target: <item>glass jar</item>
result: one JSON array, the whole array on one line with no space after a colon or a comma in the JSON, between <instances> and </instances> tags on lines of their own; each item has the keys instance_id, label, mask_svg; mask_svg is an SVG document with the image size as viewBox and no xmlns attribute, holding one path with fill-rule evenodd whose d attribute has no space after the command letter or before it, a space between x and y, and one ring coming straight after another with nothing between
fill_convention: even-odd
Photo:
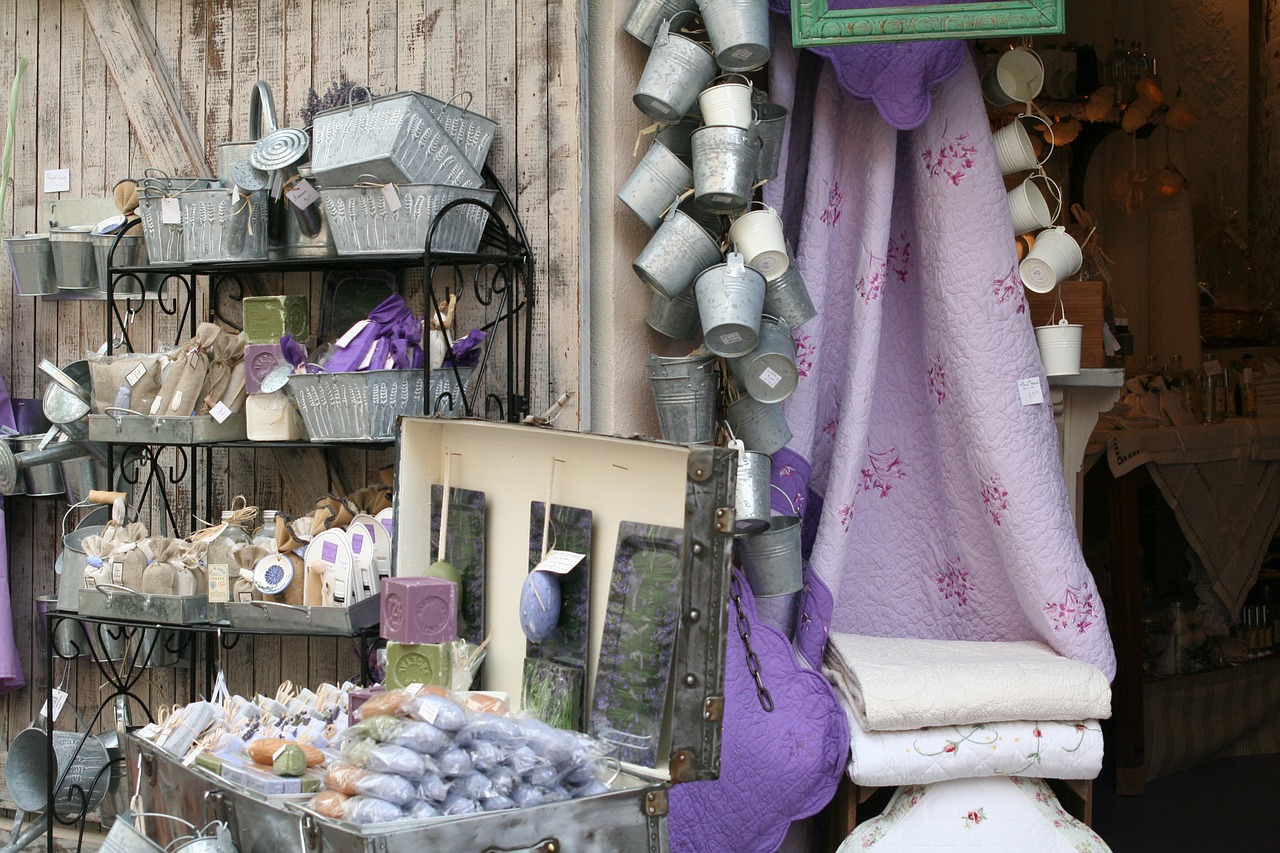
<instances>
[{"instance_id":1,"label":"glass jar","mask_svg":"<svg viewBox=\"0 0 1280 853\"><path fill-rule=\"evenodd\" d=\"M277 523L276 519L278 514L277 510L264 510L263 515L263 523L252 536L252 544L273 553L276 551Z\"/></svg>"},{"instance_id":2,"label":"glass jar","mask_svg":"<svg viewBox=\"0 0 1280 853\"><path fill-rule=\"evenodd\" d=\"M252 540L240 525L233 521L234 512L224 511L221 518L223 529L209 544L206 562L209 601L212 605L231 601L231 585L234 578L238 576L238 567L234 558L234 553L242 548L252 544Z\"/></svg>"}]
</instances>

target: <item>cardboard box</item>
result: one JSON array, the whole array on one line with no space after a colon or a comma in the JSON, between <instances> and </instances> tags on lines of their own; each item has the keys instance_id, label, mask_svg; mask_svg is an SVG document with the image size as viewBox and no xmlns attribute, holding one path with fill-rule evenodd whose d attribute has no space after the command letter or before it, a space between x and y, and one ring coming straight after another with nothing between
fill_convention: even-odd
<instances>
[{"instance_id":1,"label":"cardboard box","mask_svg":"<svg viewBox=\"0 0 1280 853\"><path fill-rule=\"evenodd\" d=\"M1033 326L1048 325L1057 303L1060 292L1065 314L1069 322L1083 324L1081 368L1101 368L1106 366L1106 357L1103 347L1102 328L1104 320L1105 283L1100 281L1065 281L1054 292L1042 294L1025 291L1031 320Z\"/></svg>"}]
</instances>

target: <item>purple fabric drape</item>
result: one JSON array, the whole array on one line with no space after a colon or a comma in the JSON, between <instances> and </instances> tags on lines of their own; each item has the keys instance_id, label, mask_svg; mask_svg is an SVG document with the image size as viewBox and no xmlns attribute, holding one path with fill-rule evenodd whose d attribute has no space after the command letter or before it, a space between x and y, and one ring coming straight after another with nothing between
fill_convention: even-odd
<instances>
[{"instance_id":1,"label":"purple fabric drape","mask_svg":"<svg viewBox=\"0 0 1280 853\"><path fill-rule=\"evenodd\" d=\"M24 686L25 681L13 631L13 616L9 590L7 534L4 502L0 497L0 694L16 690ZM0 425L15 428L15 421L6 381L0 376Z\"/></svg>"},{"instance_id":2,"label":"purple fabric drape","mask_svg":"<svg viewBox=\"0 0 1280 853\"><path fill-rule=\"evenodd\" d=\"M764 195L794 227L796 255L819 315L795 333L801 385L784 407L795 439L774 457L774 480L801 509L811 570L830 588L831 600L807 618L825 628L870 635L979 640L1038 640L1114 675L1114 655L1097 589L1081 554L1063 480L1049 392L1027 314L1005 197L974 67L966 61L958 74L933 89L933 109L918 129L901 133L881 120L871 103L850 101L828 64L819 71L809 122L793 141L794 124L784 140L785 158L808 158L804 170L783 167ZM799 54L781 37L772 56L770 90L774 100L803 115L807 104L794 102ZM1023 405L1017 381L1030 380L1045 402ZM780 496L774 510L790 511Z\"/></svg>"}]
</instances>

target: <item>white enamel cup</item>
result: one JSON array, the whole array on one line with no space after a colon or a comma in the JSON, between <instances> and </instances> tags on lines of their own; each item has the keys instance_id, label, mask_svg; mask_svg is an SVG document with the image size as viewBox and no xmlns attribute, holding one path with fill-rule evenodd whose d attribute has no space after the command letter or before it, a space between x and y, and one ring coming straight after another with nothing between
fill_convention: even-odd
<instances>
[{"instance_id":1,"label":"white enamel cup","mask_svg":"<svg viewBox=\"0 0 1280 853\"><path fill-rule=\"evenodd\" d=\"M710 86L698 95L698 104L706 126L735 126L745 130L750 129L753 121L752 96L753 88L747 83L726 82Z\"/></svg>"},{"instance_id":2,"label":"white enamel cup","mask_svg":"<svg viewBox=\"0 0 1280 853\"><path fill-rule=\"evenodd\" d=\"M1015 235L1047 228L1052 222L1054 218L1041 190L1035 184L1033 175L1006 193Z\"/></svg>"},{"instance_id":3,"label":"white enamel cup","mask_svg":"<svg viewBox=\"0 0 1280 853\"><path fill-rule=\"evenodd\" d=\"M787 271L789 259L781 218L772 208L762 204L763 209L750 211L737 218L729 228L729 237L738 252L743 255L745 264L759 271L767 281L774 280Z\"/></svg>"}]
</instances>

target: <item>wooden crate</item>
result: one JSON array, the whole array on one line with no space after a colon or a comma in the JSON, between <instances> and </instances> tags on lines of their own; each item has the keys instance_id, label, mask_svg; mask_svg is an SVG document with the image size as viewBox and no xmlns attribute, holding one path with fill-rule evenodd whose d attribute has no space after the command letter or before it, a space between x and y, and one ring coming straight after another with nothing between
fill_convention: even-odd
<instances>
[{"instance_id":1,"label":"wooden crate","mask_svg":"<svg viewBox=\"0 0 1280 853\"><path fill-rule=\"evenodd\" d=\"M1065 281L1059 287L1066 317L1070 322L1083 324L1081 368L1103 368L1106 364L1102 332L1104 318L1105 283L1100 281ZM1058 298L1058 291L1042 294L1026 291L1032 325L1037 326L1048 325Z\"/></svg>"}]
</instances>

